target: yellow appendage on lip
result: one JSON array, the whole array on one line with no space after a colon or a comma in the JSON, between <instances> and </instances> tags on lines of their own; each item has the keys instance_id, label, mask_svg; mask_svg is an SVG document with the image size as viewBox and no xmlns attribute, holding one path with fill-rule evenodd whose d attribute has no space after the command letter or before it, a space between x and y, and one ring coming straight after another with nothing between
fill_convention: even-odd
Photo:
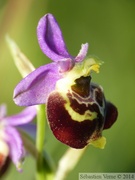
<instances>
[{"instance_id":1,"label":"yellow appendage on lip","mask_svg":"<svg viewBox=\"0 0 135 180\"><path fill-rule=\"evenodd\" d=\"M93 145L93 146L101 149L105 149L104 148L106 144L106 138L102 136L100 137L96 140L90 141L89 145L90 144Z\"/></svg>"}]
</instances>

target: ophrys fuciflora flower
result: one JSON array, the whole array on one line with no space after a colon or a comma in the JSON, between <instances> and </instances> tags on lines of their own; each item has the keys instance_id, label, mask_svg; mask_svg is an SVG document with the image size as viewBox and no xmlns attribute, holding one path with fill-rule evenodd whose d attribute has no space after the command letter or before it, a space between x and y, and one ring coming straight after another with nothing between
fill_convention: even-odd
<instances>
[{"instance_id":1,"label":"ophrys fuciflora flower","mask_svg":"<svg viewBox=\"0 0 135 180\"><path fill-rule=\"evenodd\" d=\"M14 100L17 105L24 106L28 106L40 104L46 104L47 108L47 118L51 129L56 138L63 143L71 147L76 148L82 148L89 144L92 144L98 147L103 148L106 141L104 137L102 137L102 131L109 128L116 120L118 113L116 107L111 103L106 100L103 91L102 87L96 84L91 82L91 72L94 71L98 73L101 62L95 58L86 58L88 47L88 43L82 45L81 49L78 55L74 57L70 55L67 49L59 26L56 20L52 14L47 14L41 18L38 24L37 31L38 42L43 53L47 55L53 62L42 66L38 68L22 80L16 87L14 91Z\"/></svg>"}]
</instances>

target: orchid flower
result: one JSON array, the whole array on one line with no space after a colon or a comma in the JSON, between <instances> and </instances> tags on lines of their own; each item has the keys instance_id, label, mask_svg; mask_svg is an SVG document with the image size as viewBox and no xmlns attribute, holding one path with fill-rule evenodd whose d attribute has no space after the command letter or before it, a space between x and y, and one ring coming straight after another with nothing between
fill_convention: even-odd
<instances>
[{"instance_id":1,"label":"orchid flower","mask_svg":"<svg viewBox=\"0 0 135 180\"><path fill-rule=\"evenodd\" d=\"M4 104L0 106L0 169L3 166L8 156L9 156L15 165L18 171L21 171L21 164L23 159L25 155L25 151L21 137L19 133L16 128L21 128L21 125L23 130L24 130L24 126L31 121L32 121L36 114L36 110L35 107L28 107L18 114L10 116L6 116L6 107ZM27 133L28 132L28 128L26 128ZM32 130L30 127L30 131L32 131Z\"/></svg>"},{"instance_id":2,"label":"orchid flower","mask_svg":"<svg viewBox=\"0 0 135 180\"><path fill-rule=\"evenodd\" d=\"M87 58L86 57L88 49L88 43L82 44L81 49L77 56L70 55L66 47L61 30L56 20L52 14L47 14L41 18L38 24L37 29L37 34L39 45L44 54L50 58L53 62L42 66L38 68L31 73L20 82L15 88L13 97L16 104L20 106L28 106L42 104L46 104L47 108L46 112L48 121L51 129L56 138L63 143L71 147L79 149L79 148L83 148L89 144L92 144L98 147L103 148L106 141L104 137L102 137L102 130L111 127L116 120L118 112L115 106L111 103L106 100L103 91L102 87L96 84L91 82L91 72L94 71L98 73L101 62L93 57Z\"/></svg>"}]
</instances>

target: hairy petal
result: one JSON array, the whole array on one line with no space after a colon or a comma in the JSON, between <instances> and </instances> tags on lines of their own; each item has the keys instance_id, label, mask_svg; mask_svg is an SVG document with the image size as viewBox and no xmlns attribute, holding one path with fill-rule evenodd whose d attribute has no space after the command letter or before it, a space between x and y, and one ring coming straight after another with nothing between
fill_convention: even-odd
<instances>
[{"instance_id":1,"label":"hairy petal","mask_svg":"<svg viewBox=\"0 0 135 180\"><path fill-rule=\"evenodd\" d=\"M29 107L25 108L22 112L15 115L11 116L5 118L5 122L6 120L9 126L10 125L15 126L24 124L28 123L33 120L33 119L36 115L36 107L34 106Z\"/></svg>"},{"instance_id":2,"label":"hairy petal","mask_svg":"<svg viewBox=\"0 0 135 180\"><path fill-rule=\"evenodd\" d=\"M17 129L10 127L12 126L8 126L6 129L6 140L9 146L10 150L10 157L15 165L16 165L16 167L20 172L21 168L21 161L24 156L24 151L22 142L21 138L19 134L16 130Z\"/></svg>"},{"instance_id":3,"label":"hairy petal","mask_svg":"<svg viewBox=\"0 0 135 180\"><path fill-rule=\"evenodd\" d=\"M40 47L44 54L46 54L48 57L54 61L58 61L62 59L69 58L71 58L71 56L68 52L63 38L62 33L58 24L56 20L52 14L48 14L44 16L40 19L40 20L37 27L37 36Z\"/></svg>"},{"instance_id":4,"label":"hairy petal","mask_svg":"<svg viewBox=\"0 0 135 180\"><path fill-rule=\"evenodd\" d=\"M75 58L75 61L78 62L79 62L83 61L87 54L88 48L88 43L84 44L82 44L81 49L79 53Z\"/></svg>"},{"instance_id":5,"label":"hairy petal","mask_svg":"<svg viewBox=\"0 0 135 180\"><path fill-rule=\"evenodd\" d=\"M29 106L38 104L42 104L46 103L46 100L50 92L55 89L55 86L56 82L60 77L58 70L58 67L56 63L51 63L40 67L34 71L21 81L16 87L14 91L14 97L13 97L16 104L20 106Z\"/></svg>"}]
</instances>

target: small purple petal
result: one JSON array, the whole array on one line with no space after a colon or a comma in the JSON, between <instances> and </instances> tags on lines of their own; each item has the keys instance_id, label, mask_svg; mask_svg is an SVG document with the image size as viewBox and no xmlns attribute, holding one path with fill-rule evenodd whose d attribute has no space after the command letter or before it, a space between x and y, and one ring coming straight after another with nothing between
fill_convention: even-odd
<instances>
[{"instance_id":1,"label":"small purple petal","mask_svg":"<svg viewBox=\"0 0 135 180\"><path fill-rule=\"evenodd\" d=\"M21 138L19 134L16 130L17 129L10 127L12 126L8 126L6 129L6 140L8 144L10 149L10 153L9 155L13 162L16 166L18 170L21 170L20 164L22 159L24 156L24 151L22 142Z\"/></svg>"},{"instance_id":2,"label":"small purple petal","mask_svg":"<svg viewBox=\"0 0 135 180\"><path fill-rule=\"evenodd\" d=\"M80 61L84 60L85 56L86 57L88 49L88 43L84 44L82 44L81 49L79 53L75 58L76 63L77 62L82 62Z\"/></svg>"},{"instance_id":3,"label":"small purple petal","mask_svg":"<svg viewBox=\"0 0 135 180\"><path fill-rule=\"evenodd\" d=\"M15 126L24 124L28 123L33 120L33 119L36 115L36 108L35 106L32 106L25 108L22 112L12 116L6 117L5 120L8 124L9 125Z\"/></svg>"},{"instance_id":4,"label":"small purple petal","mask_svg":"<svg viewBox=\"0 0 135 180\"><path fill-rule=\"evenodd\" d=\"M14 91L14 100L17 105L22 106L27 106L46 103L46 98L47 100L48 95L51 91L55 89L55 85L57 80L61 78L60 77L58 70L58 67L56 63L51 63L40 67L31 73L19 83L16 87Z\"/></svg>"},{"instance_id":5,"label":"small purple petal","mask_svg":"<svg viewBox=\"0 0 135 180\"><path fill-rule=\"evenodd\" d=\"M6 116L7 110L6 106L7 105L3 104L1 105L0 106L0 120Z\"/></svg>"},{"instance_id":6,"label":"small purple petal","mask_svg":"<svg viewBox=\"0 0 135 180\"><path fill-rule=\"evenodd\" d=\"M71 58L71 56L68 52L64 41L63 38L62 33L58 24L56 20L52 14L48 14L44 16L40 19L40 20L37 27L37 34L38 40L40 47L44 54L54 61L58 61L62 59L69 58Z\"/></svg>"}]
</instances>

